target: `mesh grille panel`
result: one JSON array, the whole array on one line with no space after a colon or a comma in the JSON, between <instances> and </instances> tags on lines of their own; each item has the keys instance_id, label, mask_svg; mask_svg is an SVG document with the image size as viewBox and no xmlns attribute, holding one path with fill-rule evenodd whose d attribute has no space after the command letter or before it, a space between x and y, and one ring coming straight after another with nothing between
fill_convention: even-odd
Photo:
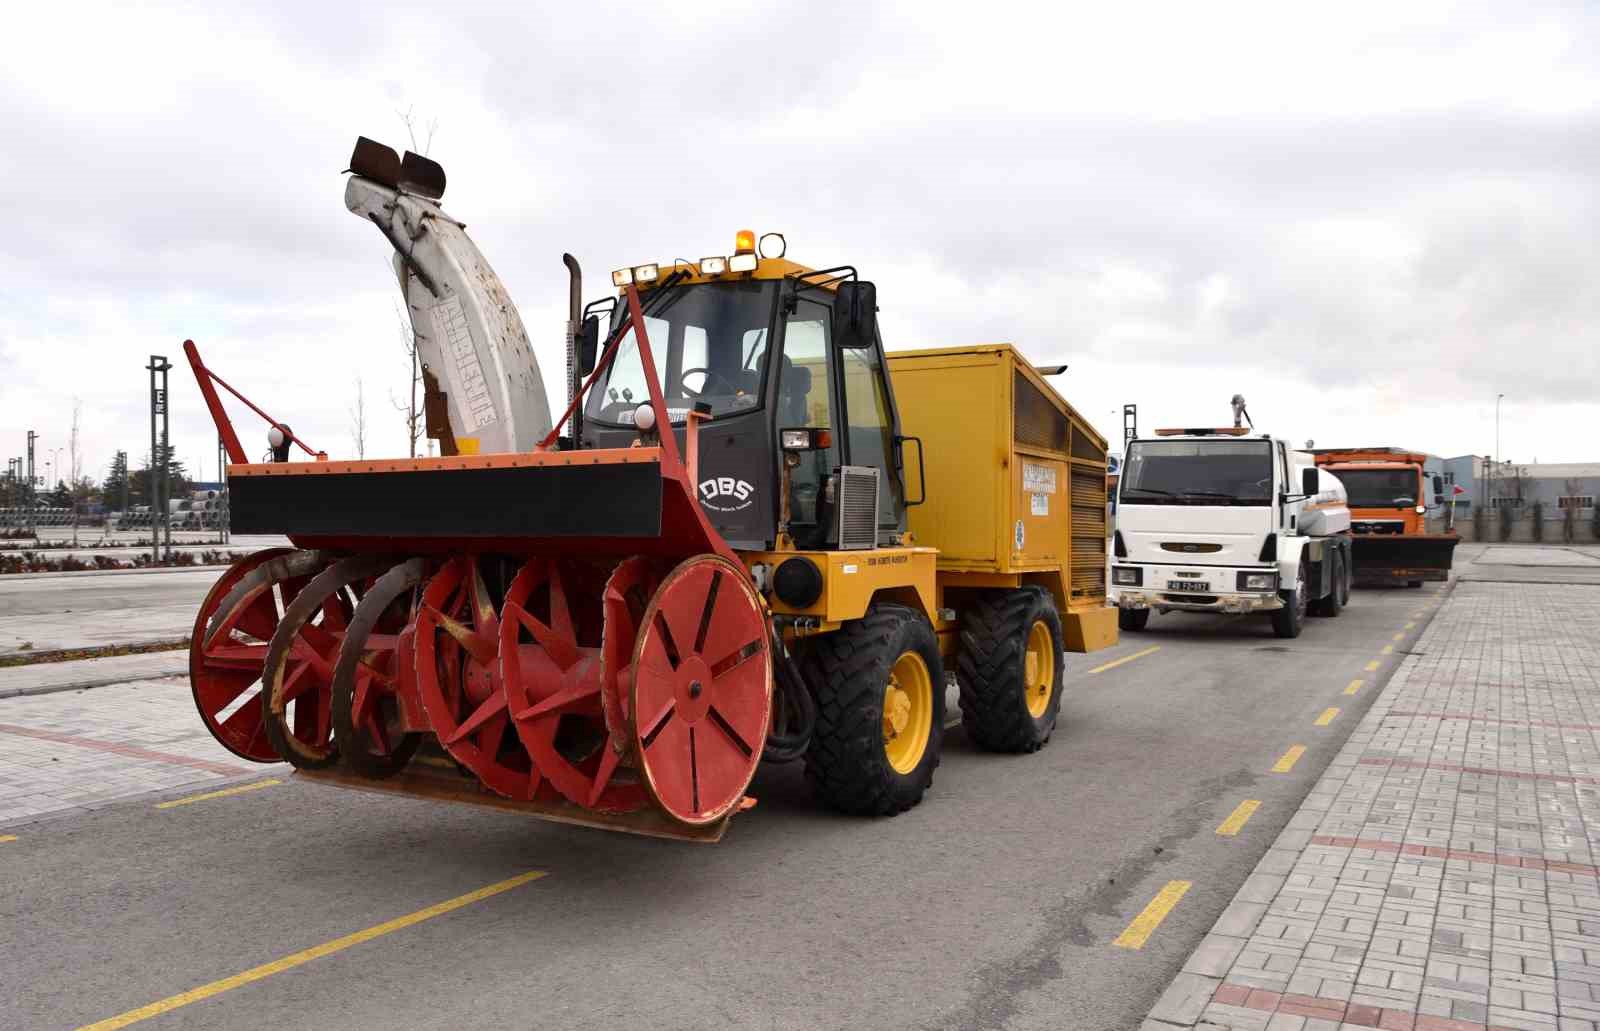
<instances>
[{"instance_id":1,"label":"mesh grille panel","mask_svg":"<svg viewBox=\"0 0 1600 1031\"><path fill-rule=\"evenodd\" d=\"M1104 474L1097 472L1074 470L1071 477L1072 528L1071 586L1073 599L1104 595L1106 586L1107 540L1106 486Z\"/></svg>"},{"instance_id":2,"label":"mesh grille panel","mask_svg":"<svg viewBox=\"0 0 1600 1031\"><path fill-rule=\"evenodd\" d=\"M839 481L837 494L838 510L838 543L841 550L870 549L876 547L879 483L879 470L874 467L842 466L839 471Z\"/></svg>"},{"instance_id":3,"label":"mesh grille panel","mask_svg":"<svg viewBox=\"0 0 1600 1031\"><path fill-rule=\"evenodd\" d=\"M1018 443L1045 449L1064 452L1069 448L1069 420L1019 371L1014 376L1014 435Z\"/></svg>"}]
</instances>

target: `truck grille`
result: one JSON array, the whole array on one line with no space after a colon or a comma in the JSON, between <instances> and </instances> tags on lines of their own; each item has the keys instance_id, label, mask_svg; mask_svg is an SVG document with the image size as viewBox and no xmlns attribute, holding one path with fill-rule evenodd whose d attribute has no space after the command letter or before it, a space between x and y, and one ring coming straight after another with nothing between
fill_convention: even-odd
<instances>
[{"instance_id":1,"label":"truck grille","mask_svg":"<svg viewBox=\"0 0 1600 1031\"><path fill-rule=\"evenodd\" d=\"M879 495L879 470L875 467L841 466L838 475L837 503L838 521L837 527L838 547L842 550L858 550L875 548L877 543L877 522Z\"/></svg>"},{"instance_id":2,"label":"truck grille","mask_svg":"<svg viewBox=\"0 0 1600 1031\"><path fill-rule=\"evenodd\" d=\"M1402 535L1404 526L1403 522L1397 521L1351 521L1351 531L1356 534L1381 534Z\"/></svg>"}]
</instances>

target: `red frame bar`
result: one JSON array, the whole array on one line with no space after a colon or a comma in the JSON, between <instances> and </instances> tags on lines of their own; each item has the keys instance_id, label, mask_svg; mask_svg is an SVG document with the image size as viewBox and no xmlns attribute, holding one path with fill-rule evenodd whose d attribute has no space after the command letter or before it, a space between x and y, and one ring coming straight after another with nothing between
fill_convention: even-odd
<instances>
[{"instance_id":1,"label":"red frame bar","mask_svg":"<svg viewBox=\"0 0 1600 1031\"><path fill-rule=\"evenodd\" d=\"M279 429L308 455L317 460L327 460L326 452L313 450L287 427L264 411L203 364L196 346L192 340L185 340L183 348L231 462L235 464L246 464L248 459L212 383L220 385L270 425Z\"/></svg>"}]
</instances>

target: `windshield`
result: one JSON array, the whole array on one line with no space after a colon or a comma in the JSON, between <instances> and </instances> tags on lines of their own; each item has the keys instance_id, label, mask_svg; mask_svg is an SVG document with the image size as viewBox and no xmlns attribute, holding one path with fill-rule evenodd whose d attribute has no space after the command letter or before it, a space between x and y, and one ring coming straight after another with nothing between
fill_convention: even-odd
<instances>
[{"instance_id":1,"label":"windshield","mask_svg":"<svg viewBox=\"0 0 1600 1031\"><path fill-rule=\"evenodd\" d=\"M1219 440L1215 441L1136 441L1130 447L1120 475L1120 503L1140 505L1175 504L1270 506L1273 477L1270 443L1266 441Z\"/></svg>"},{"instance_id":2,"label":"windshield","mask_svg":"<svg viewBox=\"0 0 1600 1031\"><path fill-rule=\"evenodd\" d=\"M1348 497L1348 505L1353 508L1408 508L1418 504L1418 475L1415 469L1363 469L1343 467L1333 470L1346 489Z\"/></svg>"},{"instance_id":3,"label":"windshield","mask_svg":"<svg viewBox=\"0 0 1600 1031\"><path fill-rule=\"evenodd\" d=\"M766 361L768 333L779 283L753 280L676 286L641 297L646 331L669 414L674 423L682 423L695 402L706 401L714 418L753 410L760 406ZM605 423L631 425L631 411L649 398L635 336L630 326L608 371L589 393L585 417ZM611 330L621 323L628 306L620 301L612 313Z\"/></svg>"}]
</instances>

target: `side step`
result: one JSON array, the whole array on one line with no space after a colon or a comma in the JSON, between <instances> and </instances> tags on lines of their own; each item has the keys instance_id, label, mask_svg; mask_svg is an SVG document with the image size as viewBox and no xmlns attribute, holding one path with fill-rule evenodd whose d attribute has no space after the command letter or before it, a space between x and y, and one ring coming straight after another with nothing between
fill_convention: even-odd
<instances>
[{"instance_id":1,"label":"side step","mask_svg":"<svg viewBox=\"0 0 1600 1031\"><path fill-rule=\"evenodd\" d=\"M427 754L425 749L401 774L380 781L356 776L337 768L315 771L299 770L294 777L341 788L437 801L468 804L520 814L552 822L682 841L709 844L721 841L731 816L707 827L688 827L671 820L652 807L629 815L591 811L562 800L519 802L488 792L476 778L464 773L442 754ZM755 800L747 796L733 811L738 812L753 807Z\"/></svg>"}]
</instances>

